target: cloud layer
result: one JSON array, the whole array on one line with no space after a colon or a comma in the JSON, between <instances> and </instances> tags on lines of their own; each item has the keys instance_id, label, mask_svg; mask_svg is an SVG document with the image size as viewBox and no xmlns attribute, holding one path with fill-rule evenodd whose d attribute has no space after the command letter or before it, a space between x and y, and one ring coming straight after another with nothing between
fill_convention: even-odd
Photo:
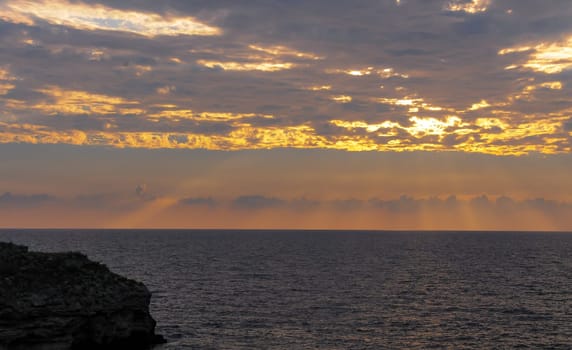
<instances>
[{"instance_id":1,"label":"cloud layer","mask_svg":"<svg viewBox=\"0 0 572 350\"><path fill-rule=\"evenodd\" d=\"M519 200L504 196L494 198L483 195L471 198L443 197L416 198L404 195L393 199L370 198L366 199L355 199L317 200L305 198L278 198L254 194L237 196L233 198L195 197L178 198L156 197L144 198L138 194L131 197L118 194L104 194L82 195L66 198L40 194L13 194L6 192L0 196L0 215L3 227L152 227L235 228L294 228L405 229L534 230L572 230L569 218L572 213L572 203L550 200L542 198ZM31 221L31 216L40 218Z\"/></svg>"},{"instance_id":2,"label":"cloud layer","mask_svg":"<svg viewBox=\"0 0 572 350\"><path fill-rule=\"evenodd\" d=\"M222 150L284 148L326 148L356 151L454 150L495 154L570 153L572 136L570 121L572 113L572 5L569 1L535 2L515 0L499 1L399 0L347 2L322 0L304 4L277 0L262 2L206 1L51 1L2 0L0 8L0 143L70 144L144 148L198 148Z\"/></svg>"}]
</instances>

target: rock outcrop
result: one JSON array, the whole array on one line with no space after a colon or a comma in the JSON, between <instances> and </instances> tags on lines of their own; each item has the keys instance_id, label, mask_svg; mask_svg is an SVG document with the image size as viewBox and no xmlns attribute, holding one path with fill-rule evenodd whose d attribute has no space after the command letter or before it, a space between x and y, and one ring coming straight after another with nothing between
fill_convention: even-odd
<instances>
[{"instance_id":1,"label":"rock outcrop","mask_svg":"<svg viewBox=\"0 0 572 350\"><path fill-rule=\"evenodd\" d=\"M150 292L143 284L123 277L109 271L106 266L92 261L80 253L49 253L29 252L27 247L0 242L0 350L119 349L148 349L153 344L164 342L163 337L154 334L155 322L149 313Z\"/></svg>"}]
</instances>

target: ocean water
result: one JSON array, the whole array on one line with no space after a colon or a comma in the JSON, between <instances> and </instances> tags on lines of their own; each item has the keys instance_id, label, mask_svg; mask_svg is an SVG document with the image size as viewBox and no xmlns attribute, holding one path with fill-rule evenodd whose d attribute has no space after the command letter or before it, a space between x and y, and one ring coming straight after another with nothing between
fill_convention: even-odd
<instances>
[{"instance_id":1,"label":"ocean water","mask_svg":"<svg viewBox=\"0 0 572 350\"><path fill-rule=\"evenodd\" d=\"M145 283L153 293L151 311L158 324L158 331L170 341L159 349L512 349L572 349L572 234L546 233L430 232L248 231L180 231L54 230L48 231L2 230L0 240L24 244L41 251L81 251L94 260L105 263L113 271Z\"/></svg>"}]
</instances>

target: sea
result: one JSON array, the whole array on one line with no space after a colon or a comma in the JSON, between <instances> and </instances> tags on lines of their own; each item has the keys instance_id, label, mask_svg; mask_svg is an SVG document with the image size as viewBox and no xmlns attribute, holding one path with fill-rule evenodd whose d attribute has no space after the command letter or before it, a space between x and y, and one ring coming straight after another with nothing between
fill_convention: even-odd
<instances>
[{"instance_id":1,"label":"sea","mask_svg":"<svg viewBox=\"0 0 572 350\"><path fill-rule=\"evenodd\" d=\"M426 232L187 230L1 230L0 240L23 244L37 251L79 251L96 261L104 263L114 272L145 283L152 292L151 313L157 321L157 331L169 340L158 349L572 349L572 234L562 233L498 232Z\"/></svg>"}]
</instances>

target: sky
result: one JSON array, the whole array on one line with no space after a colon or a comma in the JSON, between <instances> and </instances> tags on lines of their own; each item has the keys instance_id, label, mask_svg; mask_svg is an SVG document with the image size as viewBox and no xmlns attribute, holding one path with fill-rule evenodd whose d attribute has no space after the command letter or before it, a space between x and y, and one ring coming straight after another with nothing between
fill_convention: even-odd
<instances>
[{"instance_id":1,"label":"sky","mask_svg":"<svg viewBox=\"0 0 572 350\"><path fill-rule=\"evenodd\" d=\"M447 230L523 230L572 231L572 2L568 0L315 0L217 1L199 0L51 1L0 0L0 227L187 228L223 228Z\"/></svg>"}]
</instances>

